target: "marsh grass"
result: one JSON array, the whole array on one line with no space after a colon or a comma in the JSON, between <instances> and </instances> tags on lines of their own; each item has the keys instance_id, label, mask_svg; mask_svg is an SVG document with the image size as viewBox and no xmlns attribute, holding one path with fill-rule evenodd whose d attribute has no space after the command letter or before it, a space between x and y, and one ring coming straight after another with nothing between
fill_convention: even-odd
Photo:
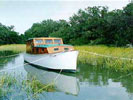
<instances>
[{"instance_id":1,"label":"marsh grass","mask_svg":"<svg viewBox=\"0 0 133 100\"><path fill-rule=\"evenodd\" d=\"M0 51L0 66L4 65L5 64L11 60L18 55L18 53L11 51L7 50L5 51Z\"/></svg>"},{"instance_id":2,"label":"marsh grass","mask_svg":"<svg viewBox=\"0 0 133 100\"><path fill-rule=\"evenodd\" d=\"M24 52L25 52L26 48L25 44L14 44L10 45L4 45L0 46L0 65L2 65L8 62L8 60L13 57L18 55L19 53ZM9 59L7 59L8 57Z\"/></svg>"},{"instance_id":3,"label":"marsh grass","mask_svg":"<svg viewBox=\"0 0 133 100\"><path fill-rule=\"evenodd\" d=\"M18 53L25 52L26 49L26 45L24 44L12 44L10 45L1 45L0 47L0 51L13 51L14 53Z\"/></svg>"},{"instance_id":4,"label":"marsh grass","mask_svg":"<svg viewBox=\"0 0 133 100\"><path fill-rule=\"evenodd\" d=\"M30 99L35 99L39 96L38 95L45 91L46 92L54 92L55 90L54 84L43 84L38 80L34 77L32 77L29 81L29 79L18 81L20 80L15 77L7 74L3 74L5 75L0 76L0 98L4 99L5 98L12 98L12 99L18 96L24 96L25 99L29 98Z\"/></svg>"},{"instance_id":5,"label":"marsh grass","mask_svg":"<svg viewBox=\"0 0 133 100\"><path fill-rule=\"evenodd\" d=\"M77 50L79 50L80 53L78 59L78 60L83 63L87 63L91 65L94 65L99 67L99 66L103 68L106 68L111 70L125 72L129 72L133 71L133 60L129 60L121 59L119 58L126 58L133 59L133 49L131 48L121 48L115 47L99 46L75 46L76 51ZM112 56L112 59L111 57L106 57L95 55L88 53L87 52L92 52L99 54L110 56ZM114 57L119 57L117 58L113 58ZM86 52L85 52L83 51L88 51Z\"/></svg>"}]
</instances>

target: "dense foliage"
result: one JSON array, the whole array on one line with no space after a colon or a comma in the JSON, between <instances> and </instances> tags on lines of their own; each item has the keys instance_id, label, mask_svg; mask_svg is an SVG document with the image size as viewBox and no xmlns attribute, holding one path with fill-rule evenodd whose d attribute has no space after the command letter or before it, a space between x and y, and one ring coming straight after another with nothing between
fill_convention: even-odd
<instances>
[{"instance_id":1,"label":"dense foliage","mask_svg":"<svg viewBox=\"0 0 133 100\"><path fill-rule=\"evenodd\" d=\"M14 30L14 26L8 26L2 25L0 22L0 45L5 44L12 44L16 43L15 44L23 42L22 41L21 36L16 32Z\"/></svg>"},{"instance_id":2,"label":"dense foliage","mask_svg":"<svg viewBox=\"0 0 133 100\"><path fill-rule=\"evenodd\" d=\"M51 20L45 20L40 23L35 23L30 29L25 32L25 35L27 38L32 37L48 36L55 37L60 37L64 39L65 43L69 43L81 45L79 44L103 44L110 45L123 46L127 44L133 44L133 4L131 3L130 3L122 10L118 10L108 11L108 8L106 7L89 7L84 10L82 10L80 9L77 14L75 14L71 17L70 18L69 22L68 22L64 20L55 21Z\"/></svg>"},{"instance_id":3,"label":"dense foliage","mask_svg":"<svg viewBox=\"0 0 133 100\"><path fill-rule=\"evenodd\" d=\"M81 9L75 14L71 17L70 17L69 21L63 20L55 21L51 19L45 20L39 23L34 23L31 28L27 30L24 34L25 35L21 35L21 39L24 41L29 38L38 37L49 37L47 36L54 37L59 37L63 38L65 43L72 44L80 45L85 44L103 44L107 45L124 46L128 44L133 44L133 3L131 3L121 10L117 9L117 10L110 11L109 12L108 7L100 7L102 6L94 7L89 7L83 10ZM0 29L0 36L1 34L2 33ZM15 32L11 30L9 30L12 32ZM14 37L12 36L11 36L12 38ZM13 42L8 42L11 43Z\"/></svg>"}]
</instances>

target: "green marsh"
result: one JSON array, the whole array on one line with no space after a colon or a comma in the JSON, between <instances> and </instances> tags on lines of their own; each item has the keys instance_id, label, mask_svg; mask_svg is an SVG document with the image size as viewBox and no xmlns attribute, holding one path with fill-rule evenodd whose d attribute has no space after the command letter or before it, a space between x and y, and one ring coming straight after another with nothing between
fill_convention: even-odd
<instances>
[{"instance_id":1,"label":"green marsh","mask_svg":"<svg viewBox=\"0 0 133 100\"><path fill-rule=\"evenodd\" d=\"M99 66L103 68L108 68L106 69L117 71L128 72L132 72L133 70L133 48L125 48L115 47L99 46L75 46L76 51L77 50L79 50L80 54L79 55L79 61L83 63L87 63L91 65Z\"/></svg>"},{"instance_id":2,"label":"green marsh","mask_svg":"<svg viewBox=\"0 0 133 100\"><path fill-rule=\"evenodd\" d=\"M132 99L133 87L132 83L133 79L133 62L131 61L120 59L118 58L128 58L132 59L133 57L133 52L132 48L120 48L116 47L98 46L75 46L75 50L79 50L78 65L78 69L76 73L64 73L64 72L59 75L58 72L53 72L36 68L33 66L24 63L23 54L24 51L25 53L25 45L3 45L5 46L0 46L0 53L2 58L0 58L0 71L3 70L7 69L14 68L13 70L7 70L3 72L0 72L0 100L5 100L9 99L14 100L22 100L26 99L33 100L39 100L50 99L51 95L52 95L52 99L57 100L61 99L59 98L64 98L64 100L72 99L73 100L90 99L99 100L99 95L101 100L110 98L110 100L114 100L114 98L117 98L117 100L130 100L131 97ZM107 55L113 57L118 57L116 58L111 58L100 56L95 55L86 52L91 52L103 55ZM59 77L54 83L53 81L56 76L60 76ZM15 68L15 67L19 65L21 67ZM15 55L15 56L10 57L10 55ZM112 93L116 93L113 96Z\"/></svg>"}]
</instances>

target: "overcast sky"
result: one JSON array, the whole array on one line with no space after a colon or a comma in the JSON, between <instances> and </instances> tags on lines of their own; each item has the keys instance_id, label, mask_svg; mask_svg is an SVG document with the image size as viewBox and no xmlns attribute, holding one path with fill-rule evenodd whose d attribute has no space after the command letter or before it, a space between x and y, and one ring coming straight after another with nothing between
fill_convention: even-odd
<instances>
[{"instance_id":1,"label":"overcast sky","mask_svg":"<svg viewBox=\"0 0 133 100\"><path fill-rule=\"evenodd\" d=\"M24 33L27 29L31 27L33 23L43 21L41 20L50 19L57 20L62 19L69 20L70 15L71 16L79 10L80 8L83 9L89 6L108 6L109 8L109 10L117 9L121 9L127 5L130 1L131 0L0 0L0 23L1 23L8 26L13 25L15 26L15 31L19 32L20 33Z\"/></svg>"}]
</instances>

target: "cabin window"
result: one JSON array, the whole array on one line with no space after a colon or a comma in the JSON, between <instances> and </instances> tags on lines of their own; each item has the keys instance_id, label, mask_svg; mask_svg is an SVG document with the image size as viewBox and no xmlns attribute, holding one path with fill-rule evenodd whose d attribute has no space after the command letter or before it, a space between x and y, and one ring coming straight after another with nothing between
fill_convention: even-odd
<instances>
[{"instance_id":1,"label":"cabin window","mask_svg":"<svg viewBox=\"0 0 133 100\"><path fill-rule=\"evenodd\" d=\"M49 39L45 40L45 43L48 44L52 44L52 39Z\"/></svg>"},{"instance_id":2,"label":"cabin window","mask_svg":"<svg viewBox=\"0 0 133 100\"><path fill-rule=\"evenodd\" d=\"M54 43L56 43L61 44L61 40L59 39L54 39Z\"/></svg>"},{"instance_id":3,"label":"cabin window","mask_svg":"<svg viewBox=\"0 0 133 100\"><path fill-rule=\"evenodd\" d=\"M58 51L60 49L58 48L54 48L54 51Z\"/></svg>"},{"instance_id":4,"label":"cabin window","mask_svg":"<svg viewBox=\"0 0 133 100\"><path fill-rule=\"evenodd\" d=\"M43 40L41 39L37 40L35 40L35 43L43 43Z\"/></svg>"},{"instance_id":5,"label":"cabin window","mask_svg":"<svg viewBox=\"0 0 133 100\"><path fill-rule=\"evenodd\" d=\"M70 49L68 48L64 48L65 51L68 51Z\"/></svg>"}]
</instances>

